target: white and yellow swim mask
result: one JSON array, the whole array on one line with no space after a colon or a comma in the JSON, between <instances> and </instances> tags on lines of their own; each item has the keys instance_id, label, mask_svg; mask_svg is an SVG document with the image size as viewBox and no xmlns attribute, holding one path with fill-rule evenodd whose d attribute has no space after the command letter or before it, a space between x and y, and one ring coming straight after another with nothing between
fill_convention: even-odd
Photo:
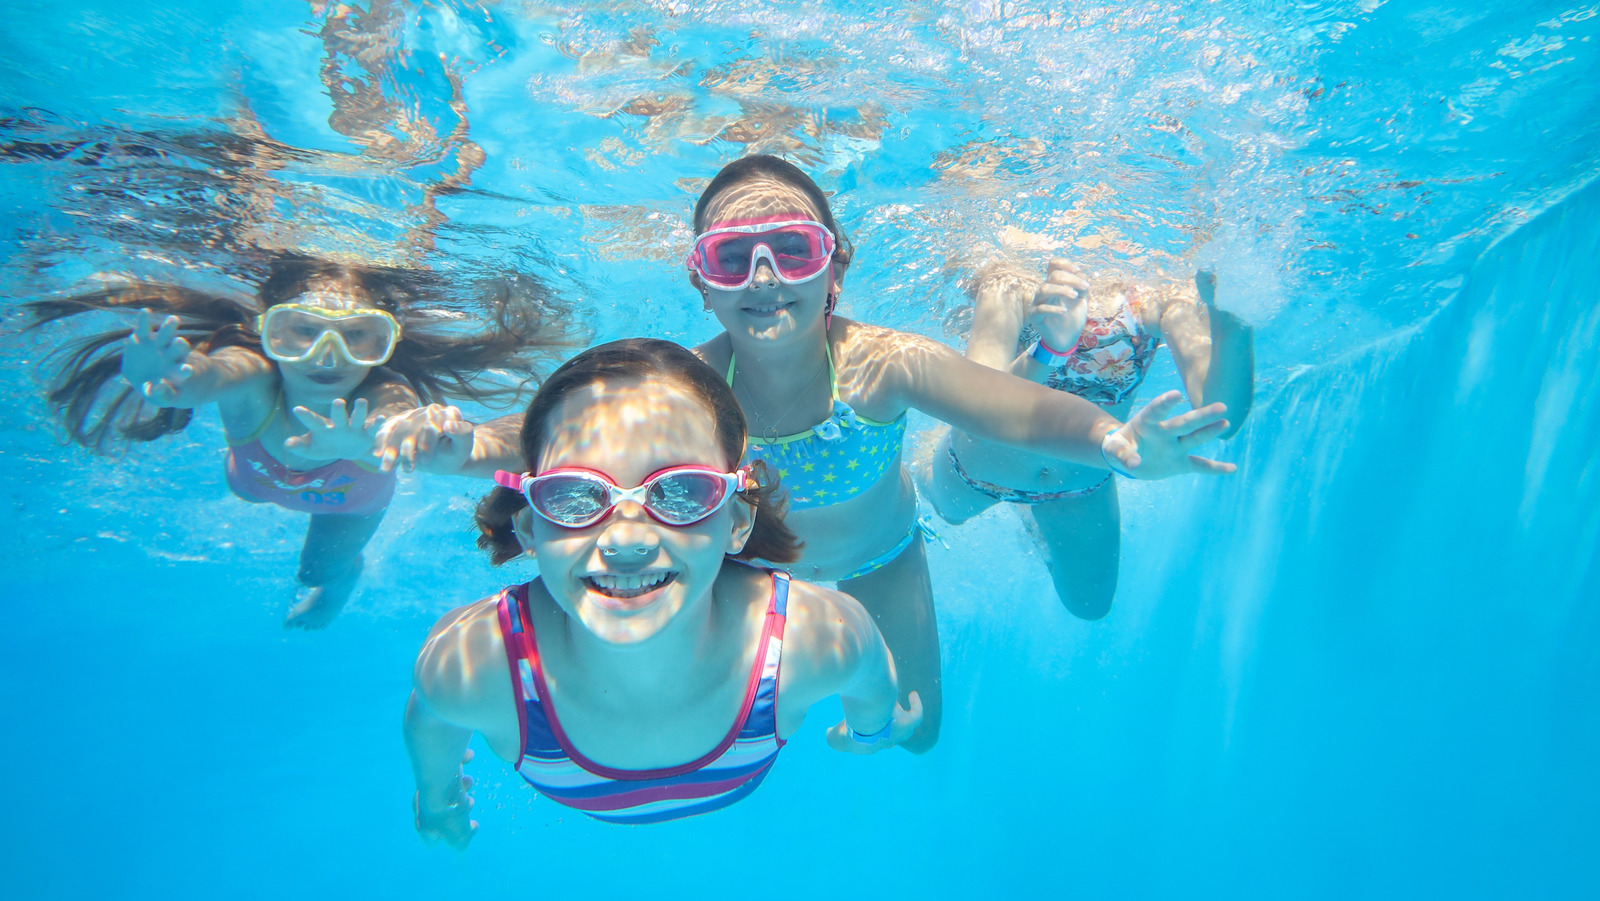
<instances>
[{"instance_id":1,"label":"white and yellow swim mask","mask_svg":"<svg viewBox=\"0 0 1600 901\"><path fill-rule=\"evenodd\" d=\"M350 363L365 366L380 366L392 356L401 335L400 324L386 311L369 307L350 307L339 309L295 303L274 305L257 319L265 355L278 362L300 362L317 358L328 343Z\"/></svg>"}]
</instances>

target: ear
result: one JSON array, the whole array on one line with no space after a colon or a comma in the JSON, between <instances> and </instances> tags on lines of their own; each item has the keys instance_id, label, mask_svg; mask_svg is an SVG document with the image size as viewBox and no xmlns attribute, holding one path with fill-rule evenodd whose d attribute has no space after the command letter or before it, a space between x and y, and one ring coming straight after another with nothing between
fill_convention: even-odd
<instances>
[{"instance_id":1,"label":"ear","mask_svg":"<svg viewBox=\"0 0 1600 901\"><path fill-rule=\"evenodd\" d=\"M512 528L526 555L531 556L535 555L534 541L532 535L533 518L534 514L532 508L524 506L512 518Z\"/></svg>"},{"instance_id":2,"label":"ear","mask_svg":"<svg viewBox=\"0 0 1600 901\"><path fill-rule=\"evenodd\" d=\"M850 265L850 258L846 257L842 260L836 255L831 264L832 293L838 293L842 292L845 276Z\"/></svg>"},{"instance_id":3,"label":"ear","mask_svg":"<svg viewBox=\"0 0 1600 901\"><path fill-rule=\"evenodd\" d=\"M737 497L729 506L732 516L732 526L728 548L725 553L729 555L736 555L742 552L748 543L753 532L756 512L756 506Z\"/></svg>"}]
</instances>

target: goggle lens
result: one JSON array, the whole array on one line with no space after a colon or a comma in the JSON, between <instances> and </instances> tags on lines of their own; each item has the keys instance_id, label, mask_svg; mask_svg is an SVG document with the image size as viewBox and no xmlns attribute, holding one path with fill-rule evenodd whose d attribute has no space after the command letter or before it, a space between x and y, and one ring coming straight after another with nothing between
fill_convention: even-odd
<instances>
[{"instance_id":1,"label":"goggle lens","mask_svg":"<svg viewBox=\"0 0 1600 901\"><path fill-rule=\"evenodd\" d=\"M687 525L705 518L719 507L726 492L726 481L718 474L695 471L682 471L664 476L648 484L649 489L644 507L663 522L673 525Z\"/></svg>"}]
</instances>

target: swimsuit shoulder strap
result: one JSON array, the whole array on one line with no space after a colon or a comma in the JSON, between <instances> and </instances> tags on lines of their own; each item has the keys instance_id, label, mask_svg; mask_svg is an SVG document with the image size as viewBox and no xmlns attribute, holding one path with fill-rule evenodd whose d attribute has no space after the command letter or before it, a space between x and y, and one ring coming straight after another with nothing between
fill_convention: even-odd
<instances>
[{"instance_id":1,"label":"swimsuit shoulder strap","mask_svg":"<svg viewBox=\"0 0 1600 901\"><path fill-rule=\"evenodd\" d=\"M725 377L727 383L730 388L733 386L736 366L736 354L730 351L730 359Z\"/></svg>"},{"instance_id":2,"label":"swimsuit shoulder strap","mask_svg":"<svg viewBox=\"0 0 1600 901\"><path fill-rule=\"evenodd\" d=\"M836 403L839 401L839 396L835 369L831 351L831 342L828 342L825 335L825 351L828 369L831 394L831 400Z\"/></svg>"}]
</instances>

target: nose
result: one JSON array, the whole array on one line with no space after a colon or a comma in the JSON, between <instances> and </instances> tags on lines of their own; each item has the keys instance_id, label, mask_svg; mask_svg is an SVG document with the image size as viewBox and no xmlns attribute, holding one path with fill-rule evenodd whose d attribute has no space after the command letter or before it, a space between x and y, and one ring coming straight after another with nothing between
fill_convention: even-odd
<instances>
[{"instance_id":1,"label":"nose","mask_svg":"<svg viewBox=\"0 0 1600 901\"><path fill-rule=\"evenodd\" d=\"M332 340L319 340L319 344L314 353L313 361L315 365L321 368L335 368L339 363Z\"/></svg>"},{"instance_id":2,"label":"nose","mask_svg":"<svg viewBox=\"0 0 1600 901\"><path fill-rule=\"evenodd\" d=\"M779 282L775 269L771 263L763 256L756 261L754 270L752 274L752 287L757 285L769 288L774 288L778 286Z\"/></svg>"},{"instance_id":3,"label":"nose","mask_svg":"<svg viewBox=\"0 0 1600 901\"><path fill-rule=\"evenodd\" d=\"M601 556L619 563L637 564L651 561L659 547L659 536L651 524L642 506L632 500L622 500L611 514L596 541L596 546Z\"/></svg>"}]
</instances>

